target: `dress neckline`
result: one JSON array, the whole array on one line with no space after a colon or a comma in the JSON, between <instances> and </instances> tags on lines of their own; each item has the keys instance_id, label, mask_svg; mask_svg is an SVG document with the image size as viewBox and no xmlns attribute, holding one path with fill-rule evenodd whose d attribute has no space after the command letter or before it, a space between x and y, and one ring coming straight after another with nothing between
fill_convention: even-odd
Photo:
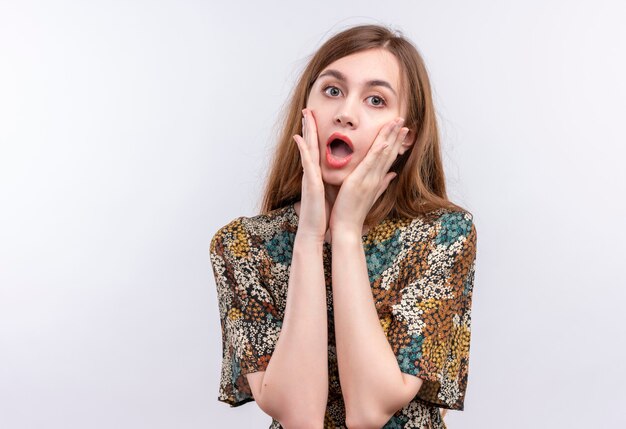
<instances>
[{"instance_id":1,"label":"dress neckline","mask_svg":"<svg viewBox=\"0 0 626 429\"><path fill-rule=\"evenodd\" d=\"M289 210L292 214L292 215L295 220L296 226L299 222L299 217L295 209L295 203L293 203L288 206ZM373 227L369 229L367 233L361 235L361 241L364 242L366 241L370 234L375 228L376 227ZM332 243L326 242L325 239L323 243L325 247L326 246L330 247Z\"/></svg>"}]
</instances>

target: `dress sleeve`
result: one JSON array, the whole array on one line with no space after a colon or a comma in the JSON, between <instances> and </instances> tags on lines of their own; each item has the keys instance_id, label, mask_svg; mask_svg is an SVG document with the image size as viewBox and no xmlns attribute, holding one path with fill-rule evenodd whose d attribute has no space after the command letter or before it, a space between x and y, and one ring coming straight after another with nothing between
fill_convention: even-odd
<instances>
[{"instance_id":1,"label":"dress sleeve","mask_svg":"<svg viewBox=\"0 0 626 429\"><path fill-rule=\"evenodd\" d=\"M388 333L388 338L402 372L420 377L424 382L415 398L429 405L463 411L468 374L471 316L471 309L476 251L476 230L470 212L445 212L428 228L417 228L408 236L407 251L399 269L398 284L398 298L392 309L392 318Z\"/></svg>"},{"instance_id":2,"label":"dress sleeve","mask_svg":"<svg viewBox=\"0 0 626 429\"><path fill-rule=\"evenodd\" d=\"M216 285L222 335L222 354L221 375L218 400L230 404L232 408L254 400L245 374L266 370L277 341L282 323L276 312L272 297L263 283L259 265L262 257L261 246L252 242L244 224L244 218L240 217L222 228L213 236L210 246L210 256Z\"/></svg>"}]
</instances>

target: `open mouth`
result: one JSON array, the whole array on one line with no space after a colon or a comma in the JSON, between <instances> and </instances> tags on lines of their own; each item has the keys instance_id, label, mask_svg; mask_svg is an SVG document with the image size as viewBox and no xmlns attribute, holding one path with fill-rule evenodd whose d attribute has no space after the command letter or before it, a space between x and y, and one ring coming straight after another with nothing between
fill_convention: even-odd
<instances>
[{"instance_id":1,"label":"open mouth","mask_svg":"<svg viewBox=\"0 0 626 429\"><path fill-rule=\"evenodd\" d=\"M351 161L354 150L351 140L346 136L336 132L331 135L327 141L326 160L327 163L331 168L340 169L348 165Z\"/></svg>"},{"instance_id":2,"label":"open mouth","mask_svg":"<svg viewBox=\"0 0 626 429\"><path fill-rule=\"evenodd\" d=\"M330 146L331 154L336 157L341 158L345 158L353 152L346 142L339 139L336 139L331 142Z\"/></svg>"},{"instance_id":3,"label":"open mouth","mask_svg":"<svg viewBox=\"0 0 626 429\"><path fill-rule=\"evenodd\" d=\"M327 146L329 146L330 152L334 157L342 159L347 157L354 152L353 148L352 143L348 137L340 134L341 133L335 133L330 136L328 141Z\"/></svg>"}]
</instances>

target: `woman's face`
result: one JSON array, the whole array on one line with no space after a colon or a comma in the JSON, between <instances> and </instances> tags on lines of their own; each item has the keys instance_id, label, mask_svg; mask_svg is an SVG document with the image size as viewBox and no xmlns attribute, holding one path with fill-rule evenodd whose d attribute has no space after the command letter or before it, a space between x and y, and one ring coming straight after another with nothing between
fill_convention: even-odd
<instances>
[{"instance_id":1,"label":"woman's face","mask_svg":"<svg viewBox=\"0 0 626 429\"><path fill-rule=\"evenodd\" d=\"M400 65L395 56L384 49L371 49L346 56L330 64L321 72L311 88L306 107L312 111L316 121L320 154L320 164L323 181L328 184L340 186L346 176L364 159L382 127L399 116L406 120L404 102L399 92L400 76ZM351 139L354 151L348 163L340 167L332 165L327 158L327 141L336 131ZM409 147L405 144L400 150L401 155ZM405 141L409 141L410 133Z\"/></svg>"}]
</instances>

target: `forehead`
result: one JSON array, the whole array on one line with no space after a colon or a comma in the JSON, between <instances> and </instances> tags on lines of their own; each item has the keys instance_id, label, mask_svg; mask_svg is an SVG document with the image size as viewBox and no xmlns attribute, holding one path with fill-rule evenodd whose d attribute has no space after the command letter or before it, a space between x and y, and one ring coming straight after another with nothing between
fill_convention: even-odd
<instances>
[{"instance_id":1,"label":"forehead","mask_svg":"<svg viewBox=\"0 0 626 429\"><path fill-rule=\"evenodd\" d=\"M378 79L388 81L397 92L400 82L400 66L396 57L388 51L383 49L370 49L345 56L333 62L324 68L320 74L329 69L334 69L343 73L348 79L351 84L358 84L371 80Z\"/></svg>"}]
</instances>

